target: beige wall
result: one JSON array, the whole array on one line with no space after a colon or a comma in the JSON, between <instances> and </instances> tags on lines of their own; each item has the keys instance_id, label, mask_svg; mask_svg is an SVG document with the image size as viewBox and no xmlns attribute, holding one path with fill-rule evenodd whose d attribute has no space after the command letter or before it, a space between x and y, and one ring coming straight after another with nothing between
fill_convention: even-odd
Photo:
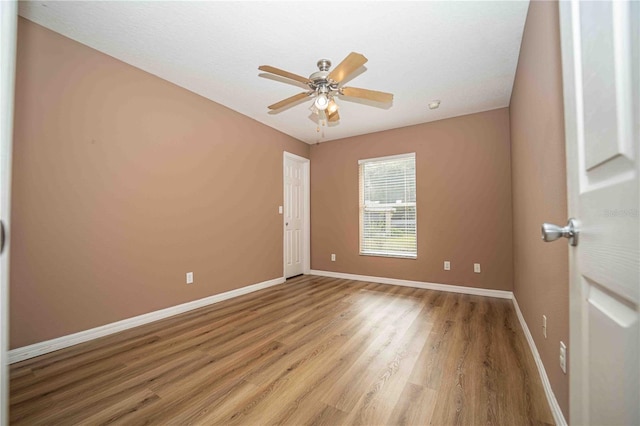
<instances>
[{"instance_id":1,"label":"beige wall","mask_svg":"<svg viewBox=\"0 0 640 426\"><path fill-rule=\"evenodd\" d=\"M514 251L514 293L539 351L553 390L566 418L568 419L568 378L559 367L559 341L569 342L568 294L568 246L565 240L545 244L540 237L540 226L544 221L564 225L567 220L566 180L561 62L558 7L558 3L532 1L529 8L510 107L513 183ZM544 339L541 326L543 314L547 316L548 338Z\"/></svg>"},{"instance_id":2,"label":"beige wall","mask_svg":"<svg viewBox=\"0 0 640 426\"><path fill-rule=\"evenodd\" d=\"M274 278L283 276L282 245L282 218L277 209L282 203L282 150L309 157L309 146L197 95L22 19L19 21L14 149L10 318L10 341L13 348L65 335ZM195 285L185 285L185 272L195 272Z\"/></svg>"},{"instance_id":3,"label":"beige wall","mask_svg":"<svg viewBox=\"0 0 640 426\"><path fill-rule=\"evenodd\" d=\"M513 276L511 182L509 128L509 111L506 108L314 145L311 149L311 195L312 269L504 290L511 290ZM358 159L416 152L418 259L385 258L359 255L359 216ZM473 273L473 263L481 263L482 273ZM451 260L451 271L443 271L444 260ZM329 261L332 252L338 257L335 262Z\"/></svg>"}]
</instances>

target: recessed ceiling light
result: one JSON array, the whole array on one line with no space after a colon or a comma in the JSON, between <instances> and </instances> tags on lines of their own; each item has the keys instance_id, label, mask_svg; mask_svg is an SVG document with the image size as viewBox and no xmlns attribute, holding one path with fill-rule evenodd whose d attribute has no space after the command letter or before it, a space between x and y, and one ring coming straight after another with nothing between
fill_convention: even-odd
<instances>
[{"instance_id":1,"label":"recessed ceiling light","mask_svg":"<svg viewBox=\"0 0 640 426\"><path fill-rule=\"evenodd\" d=\"M440 100L434 100L428 104L429 109L436 109L438 108L440 104Z\"/></svg>"}]
</instances>

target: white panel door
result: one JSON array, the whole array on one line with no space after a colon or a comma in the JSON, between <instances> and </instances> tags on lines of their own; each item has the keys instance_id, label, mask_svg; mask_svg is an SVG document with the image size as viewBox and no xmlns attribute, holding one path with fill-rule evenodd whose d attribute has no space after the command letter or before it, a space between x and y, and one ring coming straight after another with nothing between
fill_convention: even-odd
<instances>
[{"instance_id":1,"label":"white panel door","mask_svg":"<svg viewBox=\"0 0 640 426\"><path fill-rule=\"evenodd\" d=\"M9 277L8 273L9 259L9 246L8 242L9 232L11 160L13 132L13 110L16 44L17 6L16 1L0 1L0 219L7 241L2 240L3 246L0 252L0 425L8 424L8 310L9 306L8 297Z\"/></svg>"},{"instance_id":2,"label":"white panel door","mask_svg":"<svg viewBox=\"0 0 640 426\"><path fill-rule=\"evenodd\" d=\"M640 289L639 167L640 111L640 2L581 2L575 1L560 2L569 201L569 214L578 220L579 238L578 245L570 248L570 419L572 424L589 425L640 425L640 338L639 315Z\"/></svg>"},{"instance_id":3,"label":"white panel door","mask_svg":"<svg viewBox=\"0 0 640 426\"><path fill-rule=\"evenodd\" d=\"M304 230L305 202L304 162L291 156L284 156L284 227L285 231L284 244L285 270L285 278L299 275L304 273L304 265L303 261L304 257L305 234Z\"/></svg>"}]
</instances>

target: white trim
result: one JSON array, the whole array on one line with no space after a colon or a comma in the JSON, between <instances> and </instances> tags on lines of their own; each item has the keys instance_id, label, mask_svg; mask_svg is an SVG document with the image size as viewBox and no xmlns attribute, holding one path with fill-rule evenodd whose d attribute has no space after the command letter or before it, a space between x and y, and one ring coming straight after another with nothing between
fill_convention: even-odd
<instances>
[{"instance_id":1,"label":"white trim","mask_svg":"<svg viewBox=\"0 0 640 426\"><path fill-rule=\"evenodd\" d=\"M512 292L508 291L479 288L424 282L381 277L368 276L320 270L311 270L309 274L329 277L371 282L394 285L450 292L492 297L508 299L512 299Z\"/></svg>"},{"instance_id":2,"label":"white trim","mask_svg":"<svg viewBox=\"0 0 640 426\"><path fill-rule=\"evenodd\" d=\"M287 209L284 205L286 201L285 196L284 169L285 161L286 158L292 159L302 163L303 167L303 177L304 201L303 234L304 241L303 246L303 274L310 274L310 243L311 239L310 234L310 159L285 151L283 151L283 209ZM286 277L286 268L285 259L286 229L284 223L285 218L283 210L283 259L283 276Z\"/></svg>"},{"instance_id":3,"label":"white trim","mask_svg":"<svg viewBox=\"0 0 640 426\"><path fill-rule=\"evenodd\" d=\"M288 157L301 162L309 162L310 160L311 159L301 156L285 151L284 152L284 157Z\"/></svg>"},{"instance_id":4,"label":"white trim","mask_svg":"<svg viewBox=\"0 0 640 426\"><path fill-rule=\"evenodd\" d=\"M81 343L169 317L226 300L263 289L285 282L284 276L277 278L207 297L123 320L80 332L23 347L17 348L8 352L8 360L10 364L18 362Z\"/></svg>"},{"instance_id":5,"label":"white trim","mask_svg":"<svg viewBox=\"0 0 640 426\"><path fill-rule=\"evenodd\" d=\"M413 152L411 153L407 153L387 156L370 158L366 159L362 159L358 160L358 164L360 165L368 162L375 161L381 161L397 159L404 158L415 158L417 153Z\"/></svg>"},{"instance_id":6,"label":"white trim","mask_svg":"<svg viewBox=\"0 0 640 426\"><path fill-rule=\"evenodd\" d=\"M515 296L512 299L514 307L522 329L524 333L534 359L537 366L546 396L556 425L561 426L566 426L567 424L551 386L542 361L532 336L529 330L526 322L521 312Z\"/></svg>"},{"instance_id":7,"label":"white trim","mask_svg":"<svg viewBox=\"0 0 640 426\"><path fill-rule=\"evenodd\" d=\"M15 80L16 65L18 1L1 1L0 6L0 140L0 211L5 229L5 244L4 251L0 257L0 425L9 424L8 410L9 406L9 377L7 365L8 359L9 313L9 259L11 230L10 215L12 154Z\"/></svg>"}]
</instances>

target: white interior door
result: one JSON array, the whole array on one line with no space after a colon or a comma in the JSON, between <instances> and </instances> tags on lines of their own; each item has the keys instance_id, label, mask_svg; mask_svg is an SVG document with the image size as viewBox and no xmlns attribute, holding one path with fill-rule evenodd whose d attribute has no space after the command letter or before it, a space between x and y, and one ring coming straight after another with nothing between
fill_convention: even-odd
<instances>
[{"instance_id":1,"label":"white interior door","mask_svg":"<svg viewBox=\"0 0 640 426\"><path fill-rule=\"evenodd\" d=\"M640 278L639 190L640 88L639 80L640 54L640 2L583 2L574 0L570 2L560 2L569 201L569 214L578 220L580 233L578 247L570 247L570 344L570 419L572 424L613 425L640 425L640 330L639 326Z\"/></svg>"},{"instance_id":2,"label":"white interior door","mask_svg":"<svg viewBox=\"0 0 640 426\"><path fill-rule=\"evenodd\" d=\"M8 424L8 316L9 256L10 188L13 129L13 112L16 42L17 16L17 3L13 1L0 1L0 220L4 232L0 257L0 425Z\"/></svg>"},{"instance_id":3,"label":"white interior door","mask_svg":"<svg viewBox=\"0 0 640 426\"><path fill-rule=\"evenodd\" d=\"M307 188L308 176L308 160L285 152L284 159L284 262L285 278L303 274L307 268L305 264L308 242L307 221L305 220L308 216Z\"/></svg>"}]
</instances>

